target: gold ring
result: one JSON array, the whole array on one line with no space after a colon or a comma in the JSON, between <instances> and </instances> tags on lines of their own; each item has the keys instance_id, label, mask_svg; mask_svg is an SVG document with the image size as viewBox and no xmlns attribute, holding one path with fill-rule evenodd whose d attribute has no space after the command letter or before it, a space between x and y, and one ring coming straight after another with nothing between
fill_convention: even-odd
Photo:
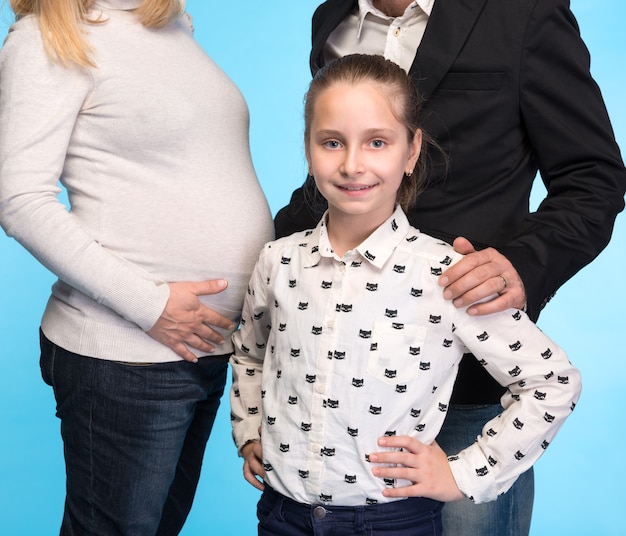
<instances>
[{"instance_id":1,"label":"gold ring","mask_svg":"<svg viewBox=\"0 0 626 536\"><path fill-rule=\"evenodd\" d=\"M502 290L505 290L507 287L507 282L504 276L502 275L497 276L500 277L502 280L504 285Z\"/></svg>"}]
</instances>

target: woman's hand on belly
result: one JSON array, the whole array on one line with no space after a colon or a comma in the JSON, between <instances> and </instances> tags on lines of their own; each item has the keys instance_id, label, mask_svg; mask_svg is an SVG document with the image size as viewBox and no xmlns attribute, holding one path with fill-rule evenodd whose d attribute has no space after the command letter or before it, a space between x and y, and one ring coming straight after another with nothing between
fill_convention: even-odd
<instances>
[{"instance_id":1,"label":"woman's hand on belly","mask_svg":"<svg viewBox=\"0 0 626 536\"><path fill-rule=\"evenodd\" d=\"M215 348L211 343L222 344L224 340L223 336L212 328L234 329L233 322L229 319L210 309L201 303L198 297L202 295L208 295L220 293L226 289L228 285L227 281L223 279L196 282L179 282L169 283L170 295L163 312L153 327L146 333L151 337L170 348L185 360L197 363L197 358L188 348L194 348L202 352L211 353Z\"/></svg>"}]
</instances>

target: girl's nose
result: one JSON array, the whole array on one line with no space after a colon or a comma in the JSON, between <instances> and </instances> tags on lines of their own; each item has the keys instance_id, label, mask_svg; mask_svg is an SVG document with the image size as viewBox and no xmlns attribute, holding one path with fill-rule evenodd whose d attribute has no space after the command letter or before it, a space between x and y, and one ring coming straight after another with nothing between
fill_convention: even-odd
<instances>
[{"instance_id":1,"label":"girl's nose","mask_svg":"<svg viewBox=\"0 0 626 536\"><path fill-rule=\"evenodd\" d=\"M349 177L355 176L361 174L364 170L362 156L358 148L350 148L345 151L345 157L343 161L341 166L340 171L344 176Z\"/></svg>"}]
</instances>

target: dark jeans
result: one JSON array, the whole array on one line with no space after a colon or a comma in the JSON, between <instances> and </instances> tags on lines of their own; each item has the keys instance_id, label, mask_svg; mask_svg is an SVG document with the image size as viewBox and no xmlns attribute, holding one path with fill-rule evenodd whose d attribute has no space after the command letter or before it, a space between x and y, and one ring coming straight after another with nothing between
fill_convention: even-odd
<instances>
[{"instance_id":1,"label":"dark jeans","mask_svg":"<svg viewBox=\"0 0 626 536\"><path fill-rule=\"evenodd\" d=\"M476 505L467 499L444 504L442 515L444 532L444 536L527 536L530 530L534 493L534 484L533 469L531 468L520 476L510 490L495 501ZM503 411L501 405L452 405L449 410L443 427L436 441L448 455L455 454L475 441L476 437L482 433L482 428L487 422Z\"/></svg>"},{"instance_id":2,"label":"dark jeans","mask_svg":"<svg viewBox=\"0 0 626 536\"><path fill-rule=\"evenodd\" d=\"M285 497L266 485L257 508L257 516L259 520L258 536L349 536L358 535L377 536L381 535L396 536L441 536L441 514L442 503L434 500L422 498L411 498L378 505L348 507L301 504Z\"/></svg>"},{"instance_id":3,"label":"dark jeans","mask_svg":"<svg viewBox=\"0 0 626 536\"><path fill-rule=\"evenodd\" d=\"M76 355L57 346L41 334L41 370L44 381L53 387L61 425L67 476L65 509L60 534L64 536L74 535L173 536L179 533L191 508L197 485L206 444L212 428L226 381L227 356L201 358L197 365L183 361L151 365L131 365Z\"/></svg>"}]
</instances>

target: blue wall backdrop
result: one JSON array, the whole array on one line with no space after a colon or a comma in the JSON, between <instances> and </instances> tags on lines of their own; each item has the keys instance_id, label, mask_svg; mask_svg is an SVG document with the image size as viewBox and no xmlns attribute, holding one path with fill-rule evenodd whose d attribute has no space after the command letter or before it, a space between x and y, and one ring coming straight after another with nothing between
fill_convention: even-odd
<instances>
[{"instance_id":1,"label":"blue wall backdrop","mask_svg":"<svg viewBox=\"0 0 626 536\"><path fill-rule=\"evenodd\" d=\"M611 244L591 266L586 268L561 289L542 315L538 325L567 350L571 359L583 372L584 390L579 406L549 450L536 466L536 494L532 536L559 534L605 536L624 535L623 508L626 469L621 451L624 439L626 356L621 343L626 324L619 311L626 296L623 266L626 262L626 215L619 216ZM37 328L53 277L38 265L18 244L1 234L0 247L0 533L13 536L58 534L64 495L64 473L62 451L52 392L41 380L38 368ZM240 87L249 104L251 115L251 145L257 172L274 213L288 201L291 191L303 181L305 170L302 142L302 97L309 80L308 57L310 18L319 0L292 0L220 2L188 0L187 6L195 21L196 38ZM208 448L195 505L182 535L254 535L257 492L242 479L240 462L231 443L226 398ZM626 104L624 100L626 35L622 29L626 18L626 3L621 0L572 0L572 7L592 56L592 72L602 89L620 146L626 148ZM13 20L4 1L0 11L0 40ZM540 187L533 198L542 196Z\"/></svg>"}]
</instances>

